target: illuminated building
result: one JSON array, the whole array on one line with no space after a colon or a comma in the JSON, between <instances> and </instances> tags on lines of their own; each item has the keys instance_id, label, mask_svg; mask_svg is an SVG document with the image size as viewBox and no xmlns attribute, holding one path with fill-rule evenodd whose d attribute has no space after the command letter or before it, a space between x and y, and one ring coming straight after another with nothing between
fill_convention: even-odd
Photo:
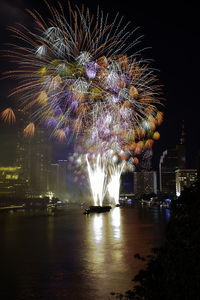
<instances>
[{"instance_id":1,"label":"illuminated building","mask_svg":"<svg viewBox=\"0 0 200 300\"><path fill-rule=\"evenodd\" d=\"M159 173L160 187L160 191L164 193L171 194L175 195L176 191L176 185L175 170L177 170L179 168L178 163L177 153L176 149L169 149L164 151L161 157L159 167Z\"/></svg>"},{"instance_id":2,"label":"illuminated building","mask_svg":"<svg viewBox=\"0 0 200 300\"><path fill-rule=\"evenodd\" d=\"M31 150L29 154L30 168L30 183L31 193L33 196L44 195L48 192L50 191L49 180L49 175L51 163L52 148L50 143L49 138L46 133L42 128L38 128L36 132L35 133L34 137L32 137L30 141L31 145Z\"/></svg>"},{"instance_id":3,"label":"illuminated building","mask_svg":"<svg viewBox=\"0 0 200 300\"><path fill-rule=\"evenodd\" d=\"M28 194L29 197L33 197L43 195L50 191L49 184L49 176L51 161L51 143L49 139L47 131L42 128L37 128L33 137L24 137L23 130L26 126L26 121L29 116L25 112L18 110L17 113L17 132L16 155L16 159L15 164L20 167L20 178L26 181Z\"/></svg>"},{"instance_id":4,"label":"illuminated building","mask_svg":"<svg viewBox=\"0 0 200 300\"><path fill-rule=\"evenodd\" d=\"M160 159L159 168L159 177L160 191L167 194L176 195L176 178L175 171L179 169L185 169L186 167L185 163L186 163L185 153L184 136L184 128L182 125L182 130L181 135L180 144L178 145L174 148L165 150L162 155Z\"/></svg>"},{"instance_id":5,"label":"illuminated building","mask_svg":"<svg viewBox=\"0 0 200 300\"><path fill-rule=\"evenodd\" d=\"M197 154L197 160L196 158L197 164L197 175L200 180L200 150Z\"/></svg>"},{"instance_id":6,"label":"illuminated building","mask_svg":"<svg viewBox=\"0 0 200 300\"><path fill-rule=\"evenodd\" d=\"M51 164L50 165L49 178L48 183L49 181L49 187L50 191L54 194L55 197L57 197L59 193L59 164L57 163L53 163Z\"/></svg>"},{"instance_id":7,"label":"illuminated building","mask_svg":"<svg viewBox=\"0 0 200 300\"><path fill-rule=\"evenodd\" d=\"M10 197L27 197L30 193L30 151L31 147L30 143L30 139L25 139L23 135L23 129L26 121L28 117L27 113L21 111L20 109L15 112L17 121L14 133L11 139L11 145L10 147L12 151L12 159L3 166L0 167L0 176L1 180L0 187L0 194Z\"/></svg>"},{"instance_id":8,"label":"illuminated building","mask_svg":"<svg viewBox=\"0 0 200 300\"><path fill-rule=\"evenodd\" d=\"M184 187L190 187L197 179L197 170L195 169L179 169L175 171L176 177L176 195L179 196L180 196L181 192L183 191Z\"/></svg>"},{"instance_id":9,"label":"illuminated building","mask_svg":"<svg viewBox=\"0 0 200 300\"><path fill-rule=\"evenodd\" d=\"M59 160L58 162L57 160L58 168L58 194L59 198L64 200L66 199L67 191L67 160Z\"/></svg>"},{"instance_id":10,"label":"illuminated building","mask_svg":"<svg viewBox=\"0 0 200 300\"><path fill-rule=\"evenodd\" d=\"M27 191L27 181L24 180L21 176L21 167L17 166L0 166L0 196L11 197L23 197L26 195Z\"/></svg>"},{"instance_id":11,"label":"illuminated building","mask_svg":"<svg viewBox=\"0 0 200 300\"><path fill-rule=\"evenodd\" d=\"M134 194L142 194L157 193L157 179L156 172L154 171L144 171L140 172L135 172L133 173L134 187Z\"/></svg>"},{"instance_id":12,"label":"illuminated building","mask_svg":"<svg viewBox=\"0 0 200 300\"><path fill-rule=\"evenodd\" d=\"M17 128L16 137L17 137L16 144L16 154L15 165L19 167L20 167L20 176L25 182L26 180L28 194L30 194L31 190L30 182L31 176L31 139L27 138L25 138L23 133L23 129L25 126L25 121L28 117L27 113L20 110L19 109L16 113L17 121Z\"/></svg>"}]
</instances>

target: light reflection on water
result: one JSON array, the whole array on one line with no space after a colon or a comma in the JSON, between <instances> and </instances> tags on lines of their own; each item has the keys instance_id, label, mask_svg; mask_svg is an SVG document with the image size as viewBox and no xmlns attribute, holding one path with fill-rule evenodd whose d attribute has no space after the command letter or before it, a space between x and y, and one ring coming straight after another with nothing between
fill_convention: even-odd
<instances>
[{"instance_id":1,"label":"light reflection on water","mask_svg":"<svg viewBox=\"0 0 200 300\"><path fill-rule=\"evenodd\" d=\"M89 217L89 221L87 225L88 232L87 234L88 256L87 261L88 259L89 265L93 265L90 270L92 271L96 277L96 274L107 276L105 273L105 269L110 275L113 271L117 272L113 268L122 256L121 253L121 247L122 243L120 242L121 236L121 223L120 208L114 208L108 213L97 214L93 214ZM120 250L118 249L120 244Z\"/></svg>"},{"instance_id":2,"label":"light reflection on water","mask_svg":"<svg viewBox=\"0 0 200 300\"><path fill-rule=\"evenodd\" d=\"M92 238L96 244L100 244L98 243L102 242L104 236L106 236L106 230L109 231L110 231L111 228L113 240L115 241L119 241L121 237L121 215L120 208L117 207L112 209L109 215L110 218L109 219L105 221L104 215L102 214L94 214L92 217Z\"/></svg>"},{"instance_id":3,"label":"light reflection on water","mask_svg":"<svg viewBox=\"0 0 200 300\"><path fill-rule=\"evenodd\" d=\"M32 215L24 213L5 214L0 216L0 257L3 258L0 270L0 281L4 288L0 290L0 299L23 299L72 300L77 299L84 300L109 299L110 291L123 292L133 286L131 281L141 266L141 262L133 258L134 254L139 252L143 255L148 255L151 248L160 245L162 239L164 226L169 217L170 211L157 208L147 208L114 208L109 212L97 214L86 215L79 209L67 209L64 213L55 215L36 214Z\"/></svg>"},{"instance_id":4,"label":"light reflection on water","mask_svg":"<svg viewBox=\"0 0 200 300\"><path fill-rule=\"evenodd\" d=\"M100 244L98 243L102 242L103 236L104 226L103 219L103 215L101 214L96 214L93 216L92 225L92 230L93 228L92 235L92 239L93 239L95 243Z\"/></svg>"},{"instance_id":5,"label":"light reflection on water","mask_svg":"<svg viewBox=\"0 0 200 300\"><path fill-rule=\"evenodd\" d=\"M121 211L119 207L114 208L111 212L110 216L111 220L111 225L113 233L113 240L115 241L119 241L121 238Z\"/></svg>"},{"instance_id":6,"label":"light reflection on water","mask_svg":"<svg viewBox=\"0 0 200 300\"><path fill-rule=\"evenodd\" d=\"M170 217L170 211L171 210L167 209L165 211L166 220L169 221Z\"/></svg>"}]
</instances>

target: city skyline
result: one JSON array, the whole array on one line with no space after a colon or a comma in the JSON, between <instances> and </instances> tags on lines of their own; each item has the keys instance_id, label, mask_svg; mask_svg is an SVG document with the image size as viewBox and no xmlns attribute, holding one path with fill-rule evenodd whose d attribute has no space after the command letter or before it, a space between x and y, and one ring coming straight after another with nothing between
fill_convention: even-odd
<instances>
[{"instance_id":1,"label":"city skyline","mask_svg":"<svg viewBox=\"0 0 200 300\"><path fill-rule=\"evenodd\" d=\"M1 129L1 136L5 139L2 139L1 155L0 160L0 164L6 166L15 165L16 158L17 144L22 137L27 143L33 142L34 138L32 137L27 138L23 137L23 129L20 124L20 119L13 127L13 125L3 124L2 120L0 125L3 125ZM176 138L175 144L170 143L168 147L164 148L164 150L159 154L161 155L156 157L155 150L151 152L153 153L152 158L150 157L150 161L143 161L142 159L138 170L148 169L159 170L159 163L164 151L167 150L176 148L177 145L184 144L185 150L186 161L185 162L187 168L197 168L197 156L198 152L196 152L196 156L194 160L192 165L188 160L187 141L187 137L185 134L185 130L183 127L183 121L178 130L178 134ZM46 133L45 132L46 140L52 148L51 162L55 163L60 160L66 160L74 151L73 147L74 147L73 143L68 143L68 141L60 142ZM184 141L183 138L183 133L184 135Z\"/></svg>"},{"instance_id":2,"label":"city skyline","mask_svg":"<svg viewBox=\"0 0 200 300\"><path fill-rule=\"evenodd\" d=\"M14 162L11 164L0 163L1 171L1 189L0 194L26 197L37 197L54 195L63 201L67 199L70 201L75 197L79 202L81 194L88 192L89 182L85 181L86 176L86 164L77 164L78 153L65 153L65 158L60 157L61 153L53 154L53 142L46 137L46 131L41 129L37 131L35 135L32 139L28 139L23 136L23 113L19 111L18 116L19 122L17 122L18 126L15 134L17 138L13 141L12 148L16 150L12 157ZM152 193L156 194L160 192L173 196L185 186L189 186L197 175L197 167L193 170L186 168L184 137L183 126L181 134L179 138L179 142L175 147L164 151L160 159L159 170L155 171L150 168L141 167L132 173L124 173L121 179L121 193L127 192L136 194L148 194ZM181 174L178 178L178 174Z\"/></svg>"}]
</instances>

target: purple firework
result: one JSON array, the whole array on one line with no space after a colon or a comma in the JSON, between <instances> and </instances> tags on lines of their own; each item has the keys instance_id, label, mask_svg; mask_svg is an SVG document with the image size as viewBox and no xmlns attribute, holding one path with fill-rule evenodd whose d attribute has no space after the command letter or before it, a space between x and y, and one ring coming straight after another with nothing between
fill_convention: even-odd
<instances>
[{"instance_id":1,"label":"purple firework","mask_svg":"<svg viewBox=\"0 0 200 300\"><path fill-rule=\"evenodd\" d=\"M72 110L76 110L78 106L78 102L77 101L73 101L70 106L71 106Z\"/></svg>"},{"instance_id":2,"label":"purple firework","mask_svg":"<svg viewBox=\"0 0 200 300\"><path fill-rule=\"evenodd\" d=\"M57 116L58 116L62 114L62 111L60 107L58 106L57 105L54 109L54 115Z\"/></svg>"},{"instance_id":3,"label":"purple firework","mask_svg":"<svg viewBox=\"0 0 200 300\"><path fill-rule=\"evenodd\" d=\"M64 131L67 137L70 133L70 131L69 127L66 127L65 129L64 127Z\"/></svg>"},{"instance_id":4,"label":"purple firework","mask_svg":"<svg viewBox=\"0 0 200 300\"><path fill-rule=\"evenodd\" d=\"M56 118L50 117L46 119L45 124L48 128L55 128L57 126L58 122L58 120L54 119Z\"/></svg>"},{"instance_id":5,"label":"purple firework","mask_svg":"<svg viewBox=\"0 0 200 300\"><path fill-rule=\"evenodd\" d=\"M86 70L85 69L86 74L89 79L94 79L98 70L98 66L97 63L91 62L90 61L87 65Z\"/></svg>"},{"instance_id":6,"label":"purple firework","mask_svg":"<svg viewBox=\"0 0 200 300\"><path fill-rule=\"evenodd\" d=\"M119 96L112 96L111 101L114 103L118 103L119 101Z\"/></svg>"}]
</instances>

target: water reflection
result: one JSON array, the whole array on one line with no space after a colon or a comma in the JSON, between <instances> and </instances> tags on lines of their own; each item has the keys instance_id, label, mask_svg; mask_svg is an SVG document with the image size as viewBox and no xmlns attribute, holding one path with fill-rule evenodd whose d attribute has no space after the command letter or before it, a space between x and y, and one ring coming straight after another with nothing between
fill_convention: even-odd
<instances>
[{"instance_id":1,"label":"water reflection","mask_svg":"<svg viewBox=\"0 0 200 300\"><path fill-rule=\"evenodd\" d=\"M171 215L170 214L170 209L165 209L165 213L166 221L169 221Z\"/></svg>"},{"instance_id":2,"label":"water reflection","mask_svg":"<svg viewBox=\"0 0 200 300\"><path fill-rule=\"evenodd\" d=\"M115 208L111 210L110 215L109 213L110 218L108 219L105 214L94 214L91 219L92 231L92 235L91 237L93 241L97 244L101 243L102 242L104 237L106 237L110 235L112 235L112 239L115 241L119 241L121 238L121 213L120 208Z\"/></svg>"},{"instance_id":3,"label":"water reflection","mask_svg":"<svg viewBox=\"0 0 200 300\"><path fill-rule=\"evenodd\" d=\"M92 237L95 243L100 243L102 241L103 235L104 226L103 221L103 216L102 214L98 215L96 213L93 217L92 222L92 226L93 232Z\"/></svg>"},{"instance_id":4,"label":"water reflection","mask_svg":"<svg viewBox=\"0 0 200 300\"><path fill-rule=\"evenodd\" d=\"M119 207L114 208L111 212L111 225L113 234L113 238L115 241L119 241L121 238L121 211Z\"/></svg>"},{"instance_id":5,"label":"water reflection","mask_svg":"<svg viewBox=\"0 0 200 300\"><path fill-rule=\"evenodd\" d=\"M156 207L153 209L153 215L154 223L159 223L160 219L160 208Z\"/></svg>"},{"instance_id":6,"label":"water reflection","mask_svg":"<svg viewBox=\"0 0 200 300\"><path fill-rule=\"evenodd\" d=\"M51 246L53 245L54 239L54 220L55 220L53 215L48 217L47 230L47 234L50 247Z\"/></svg>"},{"instance_id":7,"label":"water reflection","mask_svg":"<svg viewBox=\"0 0 200 300\"><path fill-rule=\"evenodd\" d=\"M149 254L151 248L159 246L162 240L164 224L169 217L170 211L166 209L134 207L135 208L112 208L110 212L97 214L85 215L78 209L67 209L65 214L53 215L45 215L40 213L20 214L14 213L13 215L5 214L0 217L0 257L4 258L1 264L0 279L4 290L0 289L0 300L9 298L18 300L23 299L53 299L57 300L76 299L82 300L109 299L110 291L123 292L132 287L132 279L139 269L144 268L140 261L133 258L134 253L139 253L144 256Z\"/></svg>"}]
</instances>

